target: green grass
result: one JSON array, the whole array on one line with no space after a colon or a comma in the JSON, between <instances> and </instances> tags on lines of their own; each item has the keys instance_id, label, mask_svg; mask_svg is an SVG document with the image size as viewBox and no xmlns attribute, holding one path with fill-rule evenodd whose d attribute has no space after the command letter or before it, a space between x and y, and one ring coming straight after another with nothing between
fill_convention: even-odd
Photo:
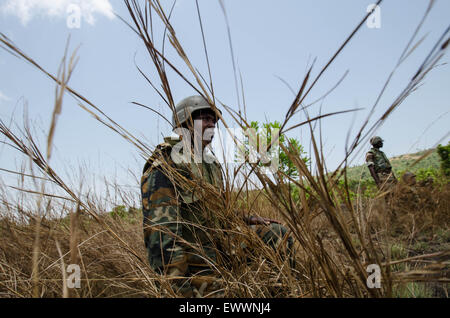
<instances>
[{"instance_id":1,"label":"green grass","mask_svg":"<svg viewBox=\"0 0 450 318\"><path fill-rule=\"evenodd\" d=\"M411 282L410 283L398 285L393 288L393 297L398 298L430 298L434 295L433 294L431 289L427 287L425 283L421 283Z\"/></svg>"}]
</instances>

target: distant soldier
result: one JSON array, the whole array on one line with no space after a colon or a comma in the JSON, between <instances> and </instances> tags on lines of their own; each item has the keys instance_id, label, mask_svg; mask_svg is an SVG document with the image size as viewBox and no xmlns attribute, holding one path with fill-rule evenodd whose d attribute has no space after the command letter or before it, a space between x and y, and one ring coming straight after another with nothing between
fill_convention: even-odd
<instances>
[{"instance_id":1,"label":"distant soldier","mask_svg":"<svg viewBox=\"0 0 450 318\"><path fill-rule=\"evenodd\" d=\"M379 149L383 146L383 140L379 136L375 136L370 139L370 142L373 147L367 152L366 156L366 160L369 171L379 189L383 189L387 190L397 183L397 180L392 170L392 167L384 152Z\"/></svg>"},{"instance_id":2,"label":"distant soldier","mask_svg":"<svg viewBox=\"0 0 450 318\"><path fill-rule=\"evenodd\" d=\"M165 142L157 146L154 152L145 165L141 182L142 205L144 220L144 239L150 265L156 272L173 278L173 288L187 297L204 296L207 290L214 290L215 277L212 269L218 260L232 255L220 255L222 243L219 238L229 220L216 212L226 210L224 183L221 167L215 156L205 150L214 137L214 130L220 110L213 108L207 100L200 96L192 96L184 99L177 105L172 120L174 131L179 137L165 137ZM256 216L245 216L242 223L252 226L261 240L276 250L292 251L292 238L287 236L287 229L276 221ZM196 160L196 153L201 155ZM234 233L240 229L234 228Z\"/></svg>"}]
</instances>

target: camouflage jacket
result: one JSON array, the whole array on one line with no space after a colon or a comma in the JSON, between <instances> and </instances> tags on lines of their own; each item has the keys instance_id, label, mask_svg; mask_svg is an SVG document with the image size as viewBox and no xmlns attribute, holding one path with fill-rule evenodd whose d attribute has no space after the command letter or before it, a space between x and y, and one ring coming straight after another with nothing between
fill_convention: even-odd
<instances>
[{"instance_id":1,"label":"camouflage jacket","mask_svg":"<svg viewBox=\"0 0 450 318\"><path fill-rule=\"evenodd\" d=\"M376 173L390 173L392 169L392 167L388 159L384 153L384 152L376 148L371 148L366 155L366 159L367 165L368 167L372 165L373 165Z\"/></svg>"},{"instance_id":2,"label":"camouflage jacket","mask_svg":"<svg viewBox=\"0 0 450 318\"><path fill-rule=\"evenodd\" d=\"M214 200L207 201L220 205L222 201L223 181L221 167L214 156L209 155L209 160L202 160L202 164L191 161L186 163L175 163L171 154L175 145L179 143L181 139L173 139L165 137L165 142L157 146L154 152L145 165L141 182L142 207L144 219L144 239L150 265L155 271L174 276L192 276L194 272L207 270L209 263L216 261L214 234L211 230L218 227L212 208L205 211L203 204L207 195L214 192Z\"/></svg>"}]
</instances>

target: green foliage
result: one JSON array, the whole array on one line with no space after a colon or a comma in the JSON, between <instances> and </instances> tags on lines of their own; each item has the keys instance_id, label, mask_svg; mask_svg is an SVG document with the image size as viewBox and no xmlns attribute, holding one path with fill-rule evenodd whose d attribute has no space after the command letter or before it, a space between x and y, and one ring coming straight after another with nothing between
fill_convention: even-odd
<instances>
[{"instance_id":1,"label":"green foliage","mask_svg":"<svg viewBox=\"0 0 450 318\"><path fill-rule=\"evenodd\" d=\"M445 146L439 145L437 148L437 152L440 158L440 166L442 173L446 176L450 176L450 140L446 147Z\"/></svg>"},{"instance_id":2,"label":"green foliage","mask_svg":"<svg viewBox=\"0 0 450 318\"><path fill-rule=\"evenodd\" d=\"M125 220L129 223L134 224L140 221L139 215L140 217L142 214L142 209L133 207L129 207L128 209L123 205L119 205L114 207L112 211L110 212L110 216L117 220L120 219Z\"/></svg>"},{"instance_id":3,"label":"green foliage","mask_svg":"<svg viewBox=\"0 0 450 318\"><path fill-rule=\"evenodd\" d=\"M393 260L397 260L406 258L408 255L407 251L402 244L396 243L395 243L391 245L391 256Z\"/></svg>"},{"instance_id":4,"label":"green foliage","mask_svg":"<svg viewBox=\"0 0 450 318\"><path fill-rule=\"evenodd\" d=\"M431 178L435 181L438 179L440 175L438 170L434 168L430 167L431 168L423 168L419 169L416 173L416 179L420 181L420 180L424 180L430 178Z\"/></svg>"},{"instance_id":5,"label":"green foliage","mask_svg":"<svg viewBox=\"0 0 450 318\"><path fill-rule=\"evenodd\" d=\"M114 218L119 218L124 219L127 217L128 213L128 212L125 206L124 205L120 205L115 207L114 207L112 211L111 212L111 216Z\"/></svg>"},{"instance_id":6,"label":"green foliage","mask_svg":"<svg viewBox=\"0 0 450 318\"><path fill-rule=\"evenodd\" d=\"M393 296L396 298L429 298L433 296L432 291L432 290L426 287L425 283L422 283L411 282L404 284L400 284L396 286L394 286L393 291Z\"/></svg>"},{"instance_id":7,"label":"green foliage","mask_svg":"<svg viewBox=\"0 0 450 318\"><path fill-rule=\"evenodd\" d=\"M282 133L279 137L279 144L281 144L288 150L287 154L281 147L273 147L269 150L268 155L271 160L276 154L279 159L279 164L280 170L290 177L296 178L300 175L292 160L290 160L289 155L300 156L305 163L308 163L310 159L307 157L303 147L296 138L288 138ZM246 130L246 132L243 149L240 151L247 156L251 156L250 147L252 145L256 146L259 154L265 153L264 146L268 147L276 136L272 136L272 132L278 134L279 129L281 128L281 124L277 121L267 123L263 124L261 129L260 123L256 121L252 121L250 126L251 130ZM260 166L267 166L271 164L266 162L259 163ZM277 154L273 152L277 150Z\"/></svg>"},{"instance_id":8,"label":"green foliage","mask_svg":"<svg viewBox=\"0 0 450 318\"><path fill-rule=\"evenodd\" d=\"M428 249L429 251L430 245L428 243L428 242L421 241L417 241L412 247L413 250L418 253L425 253Z\"/></svg>"},{"instance_id":9,"label":"green foliage","mask_svg":"<svg viewBox=\"0 0 450 318\"><path fill-rule=\"evenodd\" d=\"M356 194L359 193L365 197L372 198L376 196L378 189L373 179L372 178L360 179L356 179L348 178L347 180L348 186L348 190L350 195L350 199L353 200L356 198ZM345 189L345 182L342 177L338 182L338 186L343 190Z\"/></svg>"},{"instance_id":10,"label":"green foliage","mask_svg":"<svg viewBox=\"0 0 450 318\"><path fill-rule=\"evenodd\" d=\"M339 192L343 193L346 193L345 188L345 183L344 179L340 179L337 184L337 186L341 191ZM349 190L350 200L353 201L356 197L356 193L351 189L354 189L355 188L351 186L353 185L349 185ZM338 202L341 203L343 202Z\"/></svg>"},{"instance_id":11,"label":"green foliage","mask_svg":"<svg viewBox=\"0 0 450 318\"><path fill-rule=\"evenodd\" d=\"M441 228L436 231L436 235L438 242L443 243L450 243L450 229L445 228Z\"/></svg>"},{"instance_id":12,"label":"green foliage","mask_svg":"<svg viewBox=\"0 0 450 318\"><path fill-rule=\"evenodd\" d=\"M310 195L309 192L311 189L309 186L305 187L306 191L301 190L298 186L292 183L290 185L291 190L290 194L293 201L294 202L299 202L300 200L300 192L305 195L306 199L309 199Z\"/></svg>"}]
</instances>

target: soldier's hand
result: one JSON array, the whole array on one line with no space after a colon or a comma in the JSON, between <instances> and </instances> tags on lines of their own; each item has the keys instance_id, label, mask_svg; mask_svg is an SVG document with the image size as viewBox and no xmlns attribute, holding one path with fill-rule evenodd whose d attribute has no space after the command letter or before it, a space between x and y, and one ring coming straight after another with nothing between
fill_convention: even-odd
<instances>
[{"instance_id":1,"label":"soldier's hand","mask_svg":"<svg viewBox=\"0 0 450 318\"><path fill-rule=\"evenodd\" d=\"M247 220L248 224L251 225L269 225L272 223L282 224L279 221L272 219L251 215Z\"/></svg>"}]
</instances>

